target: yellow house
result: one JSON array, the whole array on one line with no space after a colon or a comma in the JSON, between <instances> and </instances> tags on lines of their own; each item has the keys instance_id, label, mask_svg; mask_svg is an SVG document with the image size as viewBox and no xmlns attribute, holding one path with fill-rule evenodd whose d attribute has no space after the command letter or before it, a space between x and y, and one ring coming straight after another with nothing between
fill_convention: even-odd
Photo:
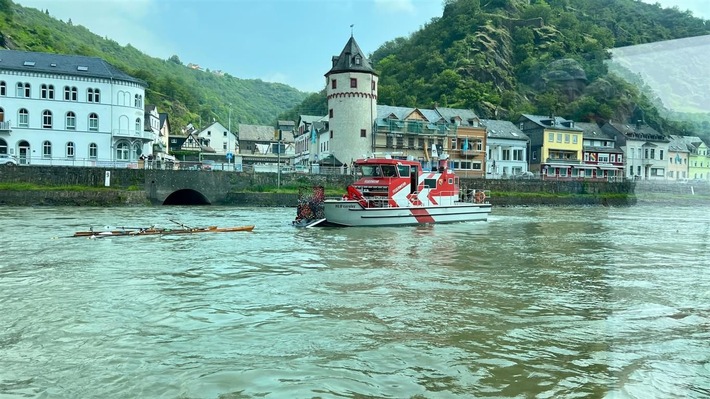
<instances>
[{"instance_id":1,"label":"yellow house","mask_svg":"<svg viewBox=\"0 0 710 399\"><path fill-rule=\"evenodd\" d=\"M583 130L575 126L575 122L559 117L552 116L551 117L524 114L518 119L519 127L530 139L530 171L541 174L544 178L572 178L584 175L583 154Z\"/></svg>"}]
</instances>

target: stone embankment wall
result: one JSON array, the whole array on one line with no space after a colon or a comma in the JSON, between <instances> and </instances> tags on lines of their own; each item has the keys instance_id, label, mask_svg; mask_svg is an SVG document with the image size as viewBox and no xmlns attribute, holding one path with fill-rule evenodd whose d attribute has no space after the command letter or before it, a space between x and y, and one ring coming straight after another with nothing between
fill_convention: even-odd
<instances>
[{"instance_id":1,"label":"stone embankment wall","mask_svg":"<svg viewBox=\"0 0 710 399\"><path fill-rule=\"evenodd\" d=\"M38 186L47 186L48 190L0 190L0 205L61 205L92 206L149 205L147 186L152 181L172 181L183 175L194 185L205 188L224 187L226 198L218 204L254 206L296 206L297 194L271 194L259 192L277 186L279 179L281 187L297 188L322 185L328 189L344 189L353 179L348 175L319 175L295 174L254 173L187 171L159 171L155 170L25 166L19 167L0 168L0 183L29 183ZM583 181L527 180L491 180L461 178L461 189L484 189L493 193L489 200L493 205L632 205L640 198L650 201L680 197L691 200L710 200L710 184L693 185L668 182L626 182L618 183ZM95 190L61 190L61 186L91 187ZM103 187L107 170L111 172L111 187Z\"/></svg>"}]
</instances>

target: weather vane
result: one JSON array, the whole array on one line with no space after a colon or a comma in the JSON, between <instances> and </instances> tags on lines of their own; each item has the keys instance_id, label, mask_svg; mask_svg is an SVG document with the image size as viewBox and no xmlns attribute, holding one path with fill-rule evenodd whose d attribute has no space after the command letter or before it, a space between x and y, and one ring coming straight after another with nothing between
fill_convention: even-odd
<instances>
[{"instance_id":1,"label":"weather vane","mask_svg":"<svg viewBox=\"0 0 710 399\"><path fill-rule=\"evenodd\" d=\"M350 25L351 31L351 38L353 35L353 30L354 24L352 24Z\"/></svg>"}]
</instances>

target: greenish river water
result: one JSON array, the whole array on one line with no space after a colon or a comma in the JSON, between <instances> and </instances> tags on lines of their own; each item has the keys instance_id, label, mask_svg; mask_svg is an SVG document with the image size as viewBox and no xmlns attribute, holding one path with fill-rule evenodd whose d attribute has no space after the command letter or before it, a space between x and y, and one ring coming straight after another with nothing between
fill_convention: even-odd
<instances>
[{"instance_id":1,"label":"greenish river water","mask_svg":"<svg viewBox=\"0 0 710 399\"><path fill-rule=\"evenodd\" d=\"M289 224L296 214L293 208L180 207L132 208L0 208L0 399L15 398L710 398L710 227L705 206L672 207L651 205L630 207L495 208L488 222L415 227L328 229L296 229ZM91 239L69 237L73 232L110 225L176 227L171 218L190 226L256 224L254 232Z\"/></svg>"}]
</instances>

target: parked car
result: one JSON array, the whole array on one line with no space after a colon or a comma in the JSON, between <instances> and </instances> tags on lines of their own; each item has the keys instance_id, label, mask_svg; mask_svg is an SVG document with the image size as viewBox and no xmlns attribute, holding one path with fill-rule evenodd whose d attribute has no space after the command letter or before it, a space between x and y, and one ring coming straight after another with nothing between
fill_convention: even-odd
<instances>
[{"instance_id":1,"label":"parked car","mask_svg":"<svg viewBox=\"0 0 710 399\"><path fill-rule=\"evenodd\" d=\"M211 171L214 169L215 161L211 160L203 160L201 164L201 170L207 171Z\"/></svg>"},{"instance_id":2,"label":"parked car","mask_svg":"<svg viewBox=\"0 0 710 399\"><path fill-rule=\"evenodd\" d=\"M14 156L7 154L0 154L0 165L10 166L14 166L18 165L18 161L17 160Z\"/></svg>"},{"instance_id":3,"label":"parked car","mask_svg":"<svg viewBox=\"0 0 710 399\"><path fill-rule=\"evenodd\" d=\"M525 172L520 172L512 176L513 179L531 179L535 178L535 176L532 172L528 171L523 171Z\"/></svg>"}]
</instances>

